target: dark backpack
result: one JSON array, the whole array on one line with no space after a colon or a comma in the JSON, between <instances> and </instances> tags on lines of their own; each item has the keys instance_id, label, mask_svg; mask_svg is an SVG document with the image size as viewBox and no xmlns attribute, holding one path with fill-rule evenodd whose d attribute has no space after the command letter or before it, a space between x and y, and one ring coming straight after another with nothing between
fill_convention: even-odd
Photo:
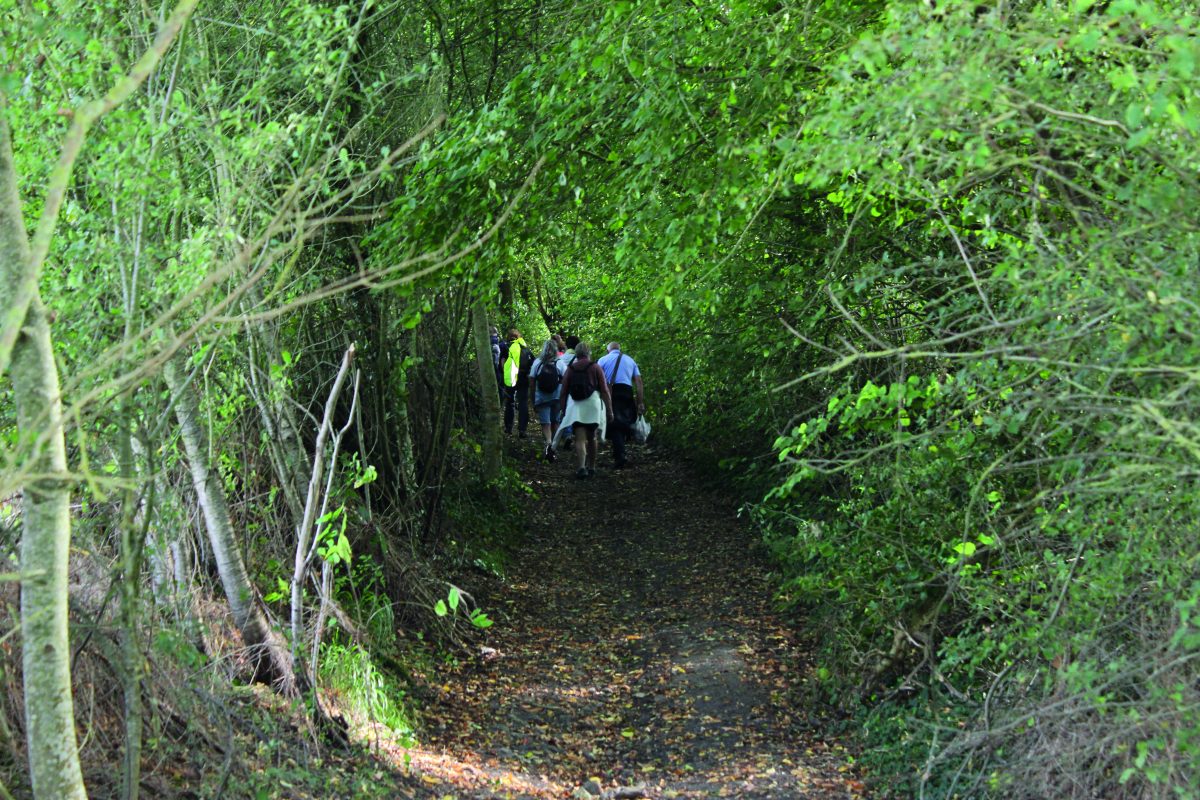
<instances>
[{"instance_id":1,"label":"dark backpack","mask_svg":"<svg viewBox=\"0 0 1200 800\"><path fill-rule=\"evenodd\" d=\"M539 366L539 370L536 376L536 388L547 394L553 393L559 382L559 376L557 370L557 361L546 362L544 360Z\"/></svg>"},{"instance_id":2,"label":"dark backpack","mask_svg":"<svg viewBox=\"0 0 1200 800\"><path fill-rule=\"evenodd\" d=\"M531 351L528 347L521 346L520 351L518 365L518 374L528 376L530 372L534 358Z\"/></svg>"},{"instance_id":3,"label":"dark backpack","mask_svg":"<svg viewBox=\"0 0 1200 800\"><path fill-rule=\"evenodd\" d=\"M569 396L576 401L580 402L590 397L596 389L589 374L591 363L580 369L573 364L568 369L569 374L567 388Z\"/></svg>"}]
</instances>

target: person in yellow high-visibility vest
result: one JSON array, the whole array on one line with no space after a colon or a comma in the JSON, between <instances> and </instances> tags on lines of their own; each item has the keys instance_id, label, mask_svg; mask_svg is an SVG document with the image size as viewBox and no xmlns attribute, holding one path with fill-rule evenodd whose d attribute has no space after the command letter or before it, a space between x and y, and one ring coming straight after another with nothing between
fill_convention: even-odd
<instances>
[{"instance_id":1,"label":"person in yellow high-visibility vest","mask_svg":"<svg viewBox=\"0 0 1200 800\"><path fill-rule=\"evenodd\" d=\"M529 373L533 360L532 353L516 327L509 330L509 344L502 370L506 396L504 422L506 434L512 432L515 404L518 420L518 434L521 439L525 438L529 420Z\"/></svg>"}]
</instances>

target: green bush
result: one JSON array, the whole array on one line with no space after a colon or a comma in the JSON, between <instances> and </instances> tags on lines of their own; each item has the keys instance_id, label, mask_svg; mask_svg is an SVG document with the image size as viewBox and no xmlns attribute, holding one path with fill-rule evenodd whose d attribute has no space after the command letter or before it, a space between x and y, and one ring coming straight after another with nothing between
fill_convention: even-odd
<instances>
[{"instance_id":1,"label":"green bush","mask_svg":"<svg viewBox=\"0 0 1200 800\"><path fill-rule=\"evenodd\" d=\"M406 693L398 682L376 667L369 651L358 646L332 642L322 646L319 676L323 688L337 698L338 705L353 726L361 728L381 725L402 742L410 742L414 729L413 721L403 704Z\"/></svg>"},{"instance_id":2,"label":"green bush","mask_svg":"<svg viewBox=\"0 0 1200 800\"><path fill-rule=\"evenodd\" d=\"M1190 610L1196 602L1200 489L1196 482L1200 309L1193 300L1197 252L1196 184L1175 176L1196 159L1188 142L1200 124L1186 97L1197 86L1191 65L1196 19L1149 3L1026 5L992 12L951 4L937 13L895 4L878 30L864 36L848 56L871 80L843 72L810 127L812 162L860 243L830 275L829 293L845 311L842 356L810 372L810 386L827 386L827 401L775 442L787 474L761 510L786 569L785 593L839 633L826 639L822 663L837 664L843 690L880 704L875 719L896 719L892 704L924 701L929 724L910 726L928 754L916 784L930 796L1085 797L1200 796L1197 640ZM882 726L880 764L896 730ZM1122 45L1132 35L1142 44L1135 52Z\"/></svg>"}]
</instances>

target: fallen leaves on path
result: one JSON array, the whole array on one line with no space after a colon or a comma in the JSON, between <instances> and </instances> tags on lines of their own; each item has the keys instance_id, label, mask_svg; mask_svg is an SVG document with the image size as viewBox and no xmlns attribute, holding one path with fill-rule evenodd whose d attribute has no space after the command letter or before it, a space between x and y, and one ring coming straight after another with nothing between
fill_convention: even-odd
<instances>
[{"instance_id":1,"label":"fallen leaves on path","mask_svg":"<svg viewBox=\"0 0 1200 800\"><path fill-rule=\"evenodd\" d=\"M863 789L844 749L818 738L788 701L794 682L807 667L792 633L770 608L771 587L751 529L737 519L729 502L702 489L681 465L644 450L635 468L619 472L602 469L593 480L576 481L566 466L529 460L522 474L537 496L529 501L527 541L516 555L511 579L487 600L496 621L480 654L441 677L421 748L407 754L429 786L431 797L480 798L650 797L861 798Z\"/></svg>"}]
</instances>

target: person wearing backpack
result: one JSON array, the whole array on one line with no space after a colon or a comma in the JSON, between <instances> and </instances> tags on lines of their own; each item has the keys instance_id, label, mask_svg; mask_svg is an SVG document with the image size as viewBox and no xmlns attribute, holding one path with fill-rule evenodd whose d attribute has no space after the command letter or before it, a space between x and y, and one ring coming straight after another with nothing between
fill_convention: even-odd
<instances>
[{"instance_id":1,"label":"person wearing backpack","mask_svg":"<svg viewBox=\"0 0 1200 800\"><path fill-rule=\"evenodd\" d=\"M531 351L516 327L509 330L509 342L503 366L503 377L506 393L504 425L506 434L512 432L515 411L518 418L518 436L525 439L529 419L528 400L529 374L533 360Z\"/></svg>"},{"instance_id":2,"label":"person wearing backpack","mask_svg":"<svg viewBox=\"0 0 1200 800\"><path fill-rule=\"evenodd\" d=\"M534 361L530 371L530 382L533 393L533 406L542 428L544 443L544 456L549 461L555 461L555 451L552 445L553 436L557 431L559 418L559 400L562 389L562 378L566 368L566 361L560 358L556 342L550 338L545 343L538 358Z\"/></svg>"},{"instance_id":3,"label":"person wearing backpack","mask_svg":"<svg viewBox=\"0 0 1200 800\"><path fill-rule=\"evenodd\" d=\"M560 354L559 359L566 369L576 359L575 348L580 341L579 337L574 335L568 335L563 342L565 349ZM571 425L561 425L561 414L559 414L560 420L559 428L561 435L557 433L552 444L560 444L565 449L573 449L573 431Z\"/></svg>"},{"instance_id":4,"label":"person wearing backpack","mask_svg":"<svg viewBox=\"0 0 1200 800\"><path fill-rule=\"evenodd\" d=\"M502 357L503 348L496 326L489 326L489 332L491 345L492 359L501 407L503 407L505 400L505 389L502 374L502 368L504 360Z\"/></svg>"},{"instance_id":5,"label":"person wearing backpack","mask_svg":"<svg viewBox=\"0 0 1200 800\"><path fill-rule=\"evenodd\" d=\"M608 432L612 445L615 469L623 469L627 463L625 448L626 439L633 434L633 427L638 417L645 412L642 378L637 364L632 358L622 353L619 343L614 341L607 345L607 354L598 361L610 388L612 398L613 420Z\"/></svg>"},{"instance_id":6,"label":"person wearing backpack","mask_svg":"<svg viewBox=\"0 0 1200 800\"><path fill-rule=\"evenodd\" d=\"M570 425L574 430L575 446L576 477L581 479L594 477L598 440L605 435L606 426L612 421L612 404L608 385L598 364L590 360L590 348L584 341L575 345L575 358L566 368L562 377L559 407L563 415L560 431Z\"/></svg>"}]
</instances>

